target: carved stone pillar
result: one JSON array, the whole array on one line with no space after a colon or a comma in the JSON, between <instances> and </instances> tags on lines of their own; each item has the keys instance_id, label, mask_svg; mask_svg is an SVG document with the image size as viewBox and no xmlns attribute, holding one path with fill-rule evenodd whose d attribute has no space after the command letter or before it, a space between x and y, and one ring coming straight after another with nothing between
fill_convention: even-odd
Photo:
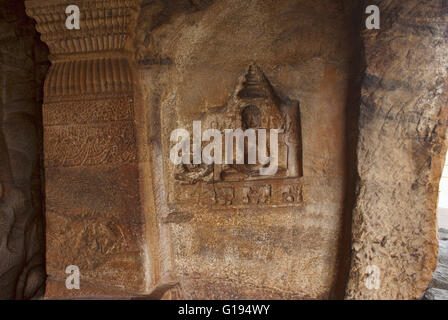
<instances>
[{"instance_id":1,"label":"carved stone pillar","mask_svg":"<svg viewBox=\"0 0 448 320\"><path fill-rule=\"evenodd\" d=\"M72 296L103 296L114 295L123 296L141 294L147 291L149 276L145 236L145 221L142 208L142 189L139 177L140 151L136 119L138 115L138 95L131 48L139 4L138 0L103 0L69 1L63 0L43 1L31 0L26 2L27 13L37 21L37 27L43 41L49 46L52 64L45 81L43 110L46 210L46 266L48 275L46 297L53 298ZM65 285L66 269L70 265L79 266L82 283L79 290L68 290ZM67 16L65 10L68 5L78 5L80 12L80 30L68 30L65 25Z\"/></svg>"}]
</instances>

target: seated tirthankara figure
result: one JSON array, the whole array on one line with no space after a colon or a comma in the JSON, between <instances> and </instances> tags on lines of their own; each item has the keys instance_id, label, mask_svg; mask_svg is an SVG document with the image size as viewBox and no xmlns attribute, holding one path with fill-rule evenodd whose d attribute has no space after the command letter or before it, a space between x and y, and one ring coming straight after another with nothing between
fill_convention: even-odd
<instances>
[{"instance_id":1,"label":"seated tirthankara figure","mask_svg":"<svg viewBox=\"0 0 448 320\"><path fill-rule=\"evenodd\" d=\"M292 102L284 103L275 93L269 82L261 71L255 64L251 64L245 77L238 85L234 93L225 106L209 109L207 113L202 114L203 129L217 129L224 133L228 129L234 134L229 136L229 143L224 142L226 162L209 165L205 164L181 164L176 166L174 175L176 180L182 184L193 185L200 181L210 183L222 181L241 181L280 178L296 178L302 176L300 111L298 102ZM252 142L252 161L250 161L249 142L252 138L247 137L242 145L237 144L235 135L239 128L241 133L249 129L253 129ZM227 144L233 151L227 160ZM243 161L237 162L238 156L244 155ZM279 132L271 136L272 129ZM273 160L277 165L272 166ZM273 166L275 170L269 171Z\"/></svg>"},{"instance_id":2,"label":"seated tirthankara figure","mask_svg":"<svg viewBox=\"0 0 448 320\"><path fill-rule=\"evenodd\" d=\"M300 124L299 107L297 103L291 106L283 104L274 92L264 75L256 65L251 64L244 82L240 83L235 94L224 109L220 109L218 113L211 115L215 123L220 123L220 119L231 117L235 120L229 129L255 129L256 135L258 129L266 129L266 142L260 142L257 135L257 149L263 147L265 156L273 161L272 157L278 155L278 168L273 175L260 175L260 169L269 167L270 163L263 164L258 157L258 151L256 150L258 161L253 164L248 164L248 142L244 143L244 164L236 164L236 151L233 155L233 164L215 165L214 181L232 181L249 180L282 177L297 177L301 175ZM270 129L279 129L278 140L278 152L271 153ZM221 130L226 128L221 124ZM227 116L222 116L223 111Z\"/></svg>"},{"instance_id":3,"label":"seated tirthankara figure","mask_svg":"<svg viewBox=\"0 0 448 320\"><path fill-rule=\"evenodd\" d=\"M236 154L234 157L233 164L224 165L224 167L220 175L222 180L227 180L231 181L236 180L254 179L260 177L260 178L267 177L260 174L260 169L269 167L271 162L264 164L257 162L253 164L248 163L249 155L249 146L245 143L243 149L245 164L236 164ZM266 142L263 147L265 147L264 153L266 157L271 159L276 154L271 154L270 138L268 128L264 128L262 125L262 113L256 105L247 105L242 111L242 130L253 129L255 130L260 129L266 129L267 134L266 137ZM282 166L279 165L275 174L277 176L284 176L286 172L286 168ZM260 141L257 141L257 146L261 148ZM282 154L281 150L279 150L278 154ZM254 150L255 153L258 150Z\"/></svg>"}]
</instances>

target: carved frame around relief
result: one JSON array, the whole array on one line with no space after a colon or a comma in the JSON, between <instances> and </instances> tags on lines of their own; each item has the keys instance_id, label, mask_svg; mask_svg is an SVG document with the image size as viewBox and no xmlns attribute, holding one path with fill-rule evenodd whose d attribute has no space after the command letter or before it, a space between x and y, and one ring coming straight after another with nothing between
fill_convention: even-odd
<instances>
[{"instance_id":1,"label":"carved frame around relief","mask_svg":"<svg viewBox=\"0 0 448 320\"><path fill-rule=\"evenodd\" d=\"M182 212L195 213L198 208L211 210L279 208L286 207L302 207L304 202L301 123L299 102L288 99L281 99L259 67L253 62L248 68L246 74L238 84L226 105L208 109L201 117L203 129L217 129L222 132L226 129L279 129L279 168L275 174L270 176L262 176L258 174L258 165L236 164L217 164L207 165L181 164L173 167L174 187L168 196L168 202L171 212Z\"/></svg>"}]
</instances>

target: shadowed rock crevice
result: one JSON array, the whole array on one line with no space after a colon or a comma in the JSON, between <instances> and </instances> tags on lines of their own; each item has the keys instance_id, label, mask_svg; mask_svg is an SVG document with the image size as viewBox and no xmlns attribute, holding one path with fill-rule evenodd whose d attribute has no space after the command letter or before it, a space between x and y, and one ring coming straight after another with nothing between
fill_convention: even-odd
<instances>
[{"instance_id":1,"label":"shadowed rock crevice","mask_svg":"<svg viewBox=\"0 0 448 320\"><path fill-rule=\"evenodd\" d=\"M40 40L32 20L26 16L23 1L10 1L4 0L0 5L0 206L0 299L33 299L42 297L44 290L45 273L44 262L43 184L42 157L42 121L41 110L43 93L42 91L44 78L49 65L47 48Z\"/></svg>"},{"instance_id":2,"label":"shadowed rock crevice","mask_svg":"<svg viewBox=\"0 0 448 320\"><path fill-rule=\"evenodd\" d=\"M345 6L351 21L351 32L349 37L347 37L347 46L352 48L352 63L350 71L350 85L348 89L345 118L346 120L346 158L345 162L346 170L345 198L343 208L342 226L341 231L338 250L338 271L330 296L331 299L343 299L345 296L345 291L349 276L351 257L351 238L352 216L356 198L356 185L359 178L356 171L356 151L357 139L359 131L358 123L359 115L359 108L361 97L361 85L364 77L365 63L364 57L365 53L361 35L361 32L364 27L364 7L362 1L357 1L353 2L345 1Z\"/></svg>"}]
</instances>

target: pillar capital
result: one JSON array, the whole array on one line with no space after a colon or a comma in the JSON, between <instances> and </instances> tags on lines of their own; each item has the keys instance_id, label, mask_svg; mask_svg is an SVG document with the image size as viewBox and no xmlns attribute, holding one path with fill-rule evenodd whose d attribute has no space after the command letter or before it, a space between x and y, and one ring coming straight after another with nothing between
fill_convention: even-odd
<instances>
[{"instance_id":1,"label":"pillar capital","mask_svg":"<svg viewBox=\"0 0 448 320\"><path fill-rule=\"evenodd\" d=\"M41 34L41 39L48 45L51 54L50 58L51 62L79 59L100 57L105 55L112 56L128 55L133 53L132 42L140 6L139 0L26 0L27 14L36 20L37 24L36 28ZM80 29L67 30L66 23L67 19L66 8L70 5L77 5L80 10Z\"/></svg>"},{"instance_id":2,"label":"pillar capital","mask_svg":"<svg viewBox=\"0 0 448 320\"><path fill-rule=\"evenodd\" d=\"M140 7L139 0L27 0L26 5L27 14L36 20L37 24L36 28L41 34L41 39L49 46L52 65L48 73L44 86L45 102L86 99L87 95L97 100L101 96L123 97L133 93L136 81L135 69L132 65L133 61L133 43L135 26ZM67 15L66 8L70 5L77 5L80 10L80 29L67 29L66 24Z\"/></svg>"}]
</instances>

